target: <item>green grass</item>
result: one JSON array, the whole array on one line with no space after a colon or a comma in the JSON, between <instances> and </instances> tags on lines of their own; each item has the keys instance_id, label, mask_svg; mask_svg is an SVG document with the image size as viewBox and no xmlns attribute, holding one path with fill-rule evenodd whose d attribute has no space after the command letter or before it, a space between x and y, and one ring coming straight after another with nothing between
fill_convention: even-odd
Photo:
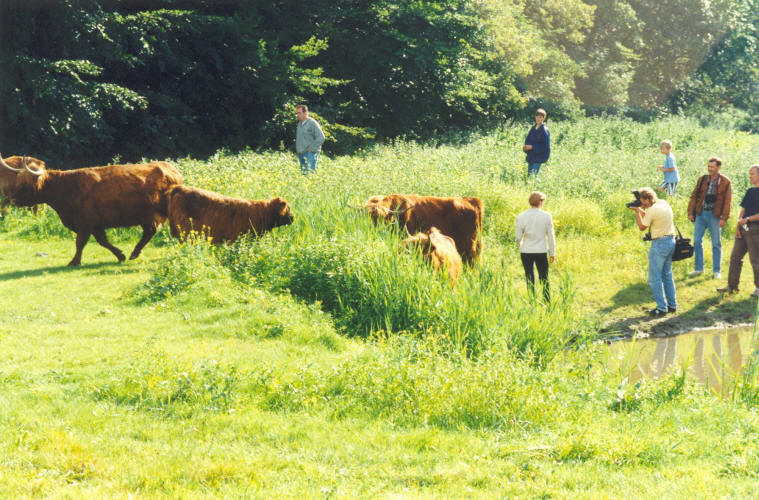
<instances>
[{"instance_id":1,"label":"green grass","mask_svg":"<svg viewBox=\"0 0 759 500\"><path fill-rule=\"evenodd\" d=\"M683 181L672 203L682 231L693 234L684 212L690 188L712 154L723 156L737 196L747 187L746 172L759 148L759 137L701 128L693 121L677 119L641 125L615 119L553 124L554 154L538 182L557 224L558 261L551 271L553 300L543 305L527 294L516 247L511 242L514 221L534 186L525 181L521 152L522 128L507 128L466 145L431 147L405 143L379 147L352 157L322 158L317 174L302 178L293 156L274 153L219 154L205 162L187 159L176 162L188 184L232 195L263 199L280 194L291 202L296 222L258 239L215 248L200 240L180 245L161 231L138 260L119 264L108 251L90 242L79 269L65 268L74 250L73 239L49 208L36 215L16 209L0 222L0 473L0 498L144 498L401 497L405 498L512 497L753 497L759 472L756 357L729 397L718 397L677 372L659 381L629 382L627 371L607 362L606 347L591 340L638 331L662 332L716 324L753 322L757 301L749 299L751 269L745 268L739 296L718 297L708 276L688 280L690 261L674 265L681 312L676 316L650 322L640 310L652 304L646 283L646 247L625 204L632 188L659 183L660 139L673 139ZM464 273L455 291L417 257L397 251L399 237L387 228L374 226L356 210L370 195L393 192L481 196L485 202L485 245L482 265ZM114 244L127 251L139 238L136 230L109 231ZM733 225L723 240L725 275Z\"/></svg>"}]
</instances>

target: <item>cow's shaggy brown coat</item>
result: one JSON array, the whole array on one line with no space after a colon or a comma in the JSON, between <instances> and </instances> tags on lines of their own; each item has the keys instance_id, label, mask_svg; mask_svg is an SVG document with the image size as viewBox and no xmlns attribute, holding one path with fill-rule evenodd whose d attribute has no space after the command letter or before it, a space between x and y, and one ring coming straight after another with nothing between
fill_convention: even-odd
<instances>
[{"instance_id":1,"label":"cow's shaggy brown coat","mask_svg":"<svg viewBox=\"0 0 759 500\"><path fill-rule=\"evenodd\" d=\"M291 224L294 219L287 201L279 197L266 201L250 200L229 197L205 190L183 186L176 186L168 192L168 212L172 236L181 237L193 231L199 231L210 237L213 243L234 242L241 234L250 233L260 235L276 227Z\"/></svg>"},{"instance_id":2,"label":"cow's shaggy brown coat","mask_svg":"<svg viewBox=\"0 0 759 500\"><path fill-rule=\"evenodd\" d=\"M101 246L108 249L121 261L125 260L124 254L109 242L104 229L119 227L142 226L143 234L130 256L130 260L138 257L142 249L156 232L157 226L165 220L167 215L166 192L170 186L182 183L182 176L173 166L164 162L154 162L146 164L118 165L84 168L64 171L56 170L39 171L37 175L28 171L16 172L8 179L0 176L0 189L18 206L29 206L44 202L56 211L65 227L76 233L76 252L69 265L80 265L83 248L92 234ZM33 171L33 165L27 161Z\"/></svg>"},{"instance_id":3,"label":"cow's shaggy brown coat","mask_svg":"<svg viewBox=\"0 0 759 500\"><path fill-rule=\"evenodd\" d=\"M418 233L405 239L401 244L405 247L411 247L420 249L424 257L428 259L435 270L439 272L443 270L447 271L451 286L455 286L455 283L458 278L461 271L462 261L453 239L441 233L436 227L432 227L427 231L423 233Z\"/></svg>"},{"instance_id":4,"label":"cow's shaggy brown coat","mask_svg":"<svg viewBox=\"0 0 759 500\"><path fill-rule=\"evenodd\" d=\"M464 263L473 266L481 252L482 245L480 237L484 207L482 201L478 198L467 197L447 198L411 195L392 194L385 196L372 196L364 206L374 221L381 220L395 223L401 228L405 228L410 234L427 231L433 226L438 228L441 233L452 238Z\"/></svg>"}]
</instances>

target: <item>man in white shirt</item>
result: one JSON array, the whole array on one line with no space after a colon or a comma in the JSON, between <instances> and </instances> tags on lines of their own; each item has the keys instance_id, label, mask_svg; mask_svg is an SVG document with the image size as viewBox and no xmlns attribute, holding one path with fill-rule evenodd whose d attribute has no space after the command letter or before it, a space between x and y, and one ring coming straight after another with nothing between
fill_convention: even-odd
<instances>
[{"instance_id":1,"label":"man in white shirt","mask_svg":"<svg viewBox=\"0 0 759 500\"><path fill-rule=\"evenodd\" d=\"M515 238L520 247L521 257L530 293L534 293L534 267L537 267L540 282L543 287L543 294L547 303L550 299L550 291L548 281L549 260L552 264L555 259L555 237L551 214L542 209L546 196L542 192L532 192L529 198L531 208L516 216Z\"/></svg>"}]
</instances>

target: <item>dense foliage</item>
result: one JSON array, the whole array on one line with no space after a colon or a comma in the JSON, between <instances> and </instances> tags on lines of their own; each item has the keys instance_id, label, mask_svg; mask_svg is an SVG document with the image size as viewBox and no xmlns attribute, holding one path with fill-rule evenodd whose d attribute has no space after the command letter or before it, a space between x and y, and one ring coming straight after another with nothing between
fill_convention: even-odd
<instances>
[{"instance_id":1,"label":"dense foliage","mask_svg":"<svg viewBox=\"0 0 759 500\"><path fill-rule=\"evenodd\" d=\"M461 0L400 2L396 0L315 0L311 2L246 0L169 0L153 1L97 0L42 2L11 1L0 4L0 63L4 70L0 85L0 148L4 154L33 154L64 168L75 164L156 157L210 154L222 146L236 151L247 147L289 149L293 142L293 104L306 101L324 126L330 153L351 152L369 141L403 136L420 140L455 138L474 129L483 129L529 112L537 104L548 107L550 116L576 116L583 107L592 112L625 112L637 117L683 110L708 118L716 111L736 115L726 124L751 129L749 114L757 109L755 88L758 69L756 0L621 0Z\"/></svg>"}]
</instances>

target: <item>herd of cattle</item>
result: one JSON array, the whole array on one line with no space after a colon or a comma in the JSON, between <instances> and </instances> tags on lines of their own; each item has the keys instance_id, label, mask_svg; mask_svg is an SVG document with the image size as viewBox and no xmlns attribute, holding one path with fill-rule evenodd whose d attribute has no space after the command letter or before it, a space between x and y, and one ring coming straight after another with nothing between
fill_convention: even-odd
<instances>
[{"instance_id":1,"label":"herd of cattle","mask_svg":"<svg viewBox=\"0 0 759 500\"><path fill-rule=\"evenodd\" d=\"M81 168L72 170L48 170L44 162L35 158L15 156L4 159L0 155L0 192L3 197L3 209L9 203L19 206L49 205L59 216L63 225L76 234L76 252L69 266L79 265L84 247L91 236L121 261L126 258L122 251L110 243L104 230L109 228L139 226L144 230L129 259L136 259L143 248L156 233L158 226L168 220L172 236L181 238L195 230L206 234L213 243L232 242L246 232L259 235L276 227L292 224L293 216L287 201L279 197L266 201L248 200L224 196L216 193L183 185L183 178L176 168L166 162ZM460 272L462 264L474 265L481 251L482 201L476 197L448 198L394 194L371 197L364 206L374 222L383 221L394 224L409 234L402 246L418 248L436 270L446 271L453 285Z\"/></svg>"}]
</instances>

